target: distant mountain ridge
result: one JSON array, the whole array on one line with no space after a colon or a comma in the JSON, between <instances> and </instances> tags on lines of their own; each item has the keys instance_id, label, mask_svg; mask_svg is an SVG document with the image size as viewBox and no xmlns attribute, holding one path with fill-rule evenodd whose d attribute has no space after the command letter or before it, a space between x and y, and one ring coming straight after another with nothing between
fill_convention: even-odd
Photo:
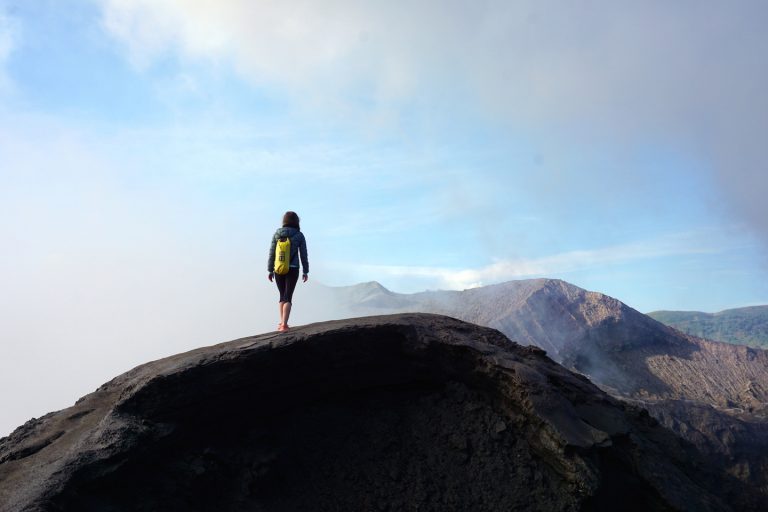
<instances>
[{"instance_id":1,"label":"distant mountain ridge","mask_svg":"<svg viewBox=\"0 0 768 512\"><path fill-rule=\"evenodd\" d=\"M331 288L335 298L354 312L360 314L374 314L382 311L403 312L419 310L426 312L436 312L498 329L524 345L536 345L548 351L549 355L557 360L563 348L584 332L584 327L596 323L593 313L599 310L607 313L608 309L617 309L619 302L601 294L582 290L561 280L533 279L513 281L460 291L445 290L403 294L392 292L376 282L364 283L347 287ZM546 326L541 323L541 306L546 302L573 305L581 294L588 304L582 313L558 315L564 311L552 311ZM604 298L614 301L609 308L597 304Z\"/></svg>"},{"instance_id":2,"label":"distant mountain ridge","mask_svg":"<svg viewBox=\"0 0 768 512\"><path fill-rule=\"evenodd\" d=\"M648 316L688 334L713 340L768 349L768 305L730 309L715 313L709 313L694 311L655 311L647 314Z\"/></svg>"}]
</instances>

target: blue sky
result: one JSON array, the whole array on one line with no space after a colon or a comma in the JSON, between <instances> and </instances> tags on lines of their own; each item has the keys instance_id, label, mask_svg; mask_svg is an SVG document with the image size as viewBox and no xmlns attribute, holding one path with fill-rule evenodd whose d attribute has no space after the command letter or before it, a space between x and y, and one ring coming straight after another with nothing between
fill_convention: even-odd
<instances>
[{"instance_id":1,"label":"blue sky","mask_svg":"<svg viewBox=\"0 0 768 512\"><path fill-rule=\"evenodd\" d=\"M768 302L766 259L768 220L765 136L768 131L767 14L762 2L556 2L318 2L135 0L0 0L0 213L2 336L20 360L70 361L75 342L104 370L77 383L84 390L150 357L267 329L273 292L265 277L267 243L285 209L299 211L309 243L313 280L333 285L375 280L398 292L468 287L527 277L555 277L613 296L642 311L658 309L715 310ZM5 386L19 385L22 372L7 369Z\"/></svg>"}]
</instances>

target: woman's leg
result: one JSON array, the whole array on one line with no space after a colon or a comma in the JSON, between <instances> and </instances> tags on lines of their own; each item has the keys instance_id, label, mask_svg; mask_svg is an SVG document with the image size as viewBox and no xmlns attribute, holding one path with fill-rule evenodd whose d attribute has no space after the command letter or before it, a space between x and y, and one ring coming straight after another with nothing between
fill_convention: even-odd
<instances>
[{"instance_id":1,"label":"woman's leg","mask_svg":"<svg viewBox=\"0 0 768 512\"><path fill-rule=\"evenodd\" d=\"M286 276L284 275L275 274L275 282L277 286L280 296L278 305L279 307L279 312L280 322L278 326L278 330L282 330L284 325L283 314L283 307L286 302L285 296L286 294Z\"/></svg>"},{"instance_id":2,"label":"woman's leg","mask_svg":"<svg viewBox=\"0 0 768 512\"><path fill-rule=\"evenodd\" d=\"M285 275L285 289L281 296L281 300L283 301L281 312L281 321L284 328L288 328L288 321L292 306L292 296L298 281L299 273L299 268L291 268L288 274Z\"/></svg>"},{"instance_id":3,"label":"woman's leg","mask_svg":"<svg viewBox=\"0 0 768 512\"><path fill-rule=\"evenodd\" d=\"M288 320L290 315L292 304L291 302L283 302L282 305L281 313L282 319L281 323L285 326L289 325L288 324Z\"/></svg>"}]
</instances>

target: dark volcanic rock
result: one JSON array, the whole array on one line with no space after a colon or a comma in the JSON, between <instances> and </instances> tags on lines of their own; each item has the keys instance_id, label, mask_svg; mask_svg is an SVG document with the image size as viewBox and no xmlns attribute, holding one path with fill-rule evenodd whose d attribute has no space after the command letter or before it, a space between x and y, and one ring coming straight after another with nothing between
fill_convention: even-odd
<instances>
[{"instance_id":1,"label":"dark volcanic rock","mask_svg":"<svg viewBox=\"0 0 768 512\"><path fill-rule=\"evenodd\" d=\"M704 340L673 329L606 295L585 290L560 280L534 279L515 281L461 291L436 291L405 295L393 293L373 283L334 289L335 299L352 310L390 312L406 310L445 314L470 322L496 328L512 339L544 348L554 360L589 377L593 382L616 397L639 402L664 424L711 456L722 468L768 496L768 351ZM759 311L749 311L749 316L759 318Z\"/></svg>"},{"instance_id":2,"label":"dark volcanic rock","mask_svg":"<svg viewBox=\"0 0 768 512\"><path fill-rule=\"evenodd\" d=\"M29 422L0 442L0 511L75 511L208 510L232 511L341 510L760 510L759 498L738 480L719 473L696 449L661 426L644 411L614 400L583 378L550 361L539 348L517 346L499 332L440 316L411 314L330 322L218 344L142 365L110 381L72 407Z\"/></svg>"},{"instance_id":3,"label":"dark volcanic rock","mask_svg":"<svg viewBox=\"0 0 768 512\"><path fill-rule=\"evenodd\" d=\"M688 402L672 400L663 400L641 403L645 408L665 426L693 444L715 465L722 468L726 473L746 482L749 486L766 496L765 501L768 508L768 423L757 421L749 414L743 414L739 417L724 412L710 406Z\"/></svg>"}]
</instances>

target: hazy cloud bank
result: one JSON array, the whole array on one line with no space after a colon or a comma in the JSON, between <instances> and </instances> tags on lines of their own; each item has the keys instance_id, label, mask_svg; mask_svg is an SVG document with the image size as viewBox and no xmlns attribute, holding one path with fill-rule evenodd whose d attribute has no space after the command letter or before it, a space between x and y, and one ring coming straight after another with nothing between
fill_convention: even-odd
<instances>
[{"instance_id":1,"label":"hazy cloud bank","mask_svg":"<svg viewBox=\"0 0 768 512\"><path fill-rule=\"evenodd\" d=\"M136 182L132 174L155 171L132 162L133 144L121 151L106 137L43 117L0 117L0 340L0 405L0 438L30 418L72 405L75 400L120 373L149 360L238 337L274 330L278 320L276 286L266 280L267 240L279 219L240 215L237 205L213 210L177 179L167 183L158 176L150 185ZM312 306L306 284L296 292L298 303L293 319L300 324L335 317L333 305Z\"/></svg>"}]
</instances>

